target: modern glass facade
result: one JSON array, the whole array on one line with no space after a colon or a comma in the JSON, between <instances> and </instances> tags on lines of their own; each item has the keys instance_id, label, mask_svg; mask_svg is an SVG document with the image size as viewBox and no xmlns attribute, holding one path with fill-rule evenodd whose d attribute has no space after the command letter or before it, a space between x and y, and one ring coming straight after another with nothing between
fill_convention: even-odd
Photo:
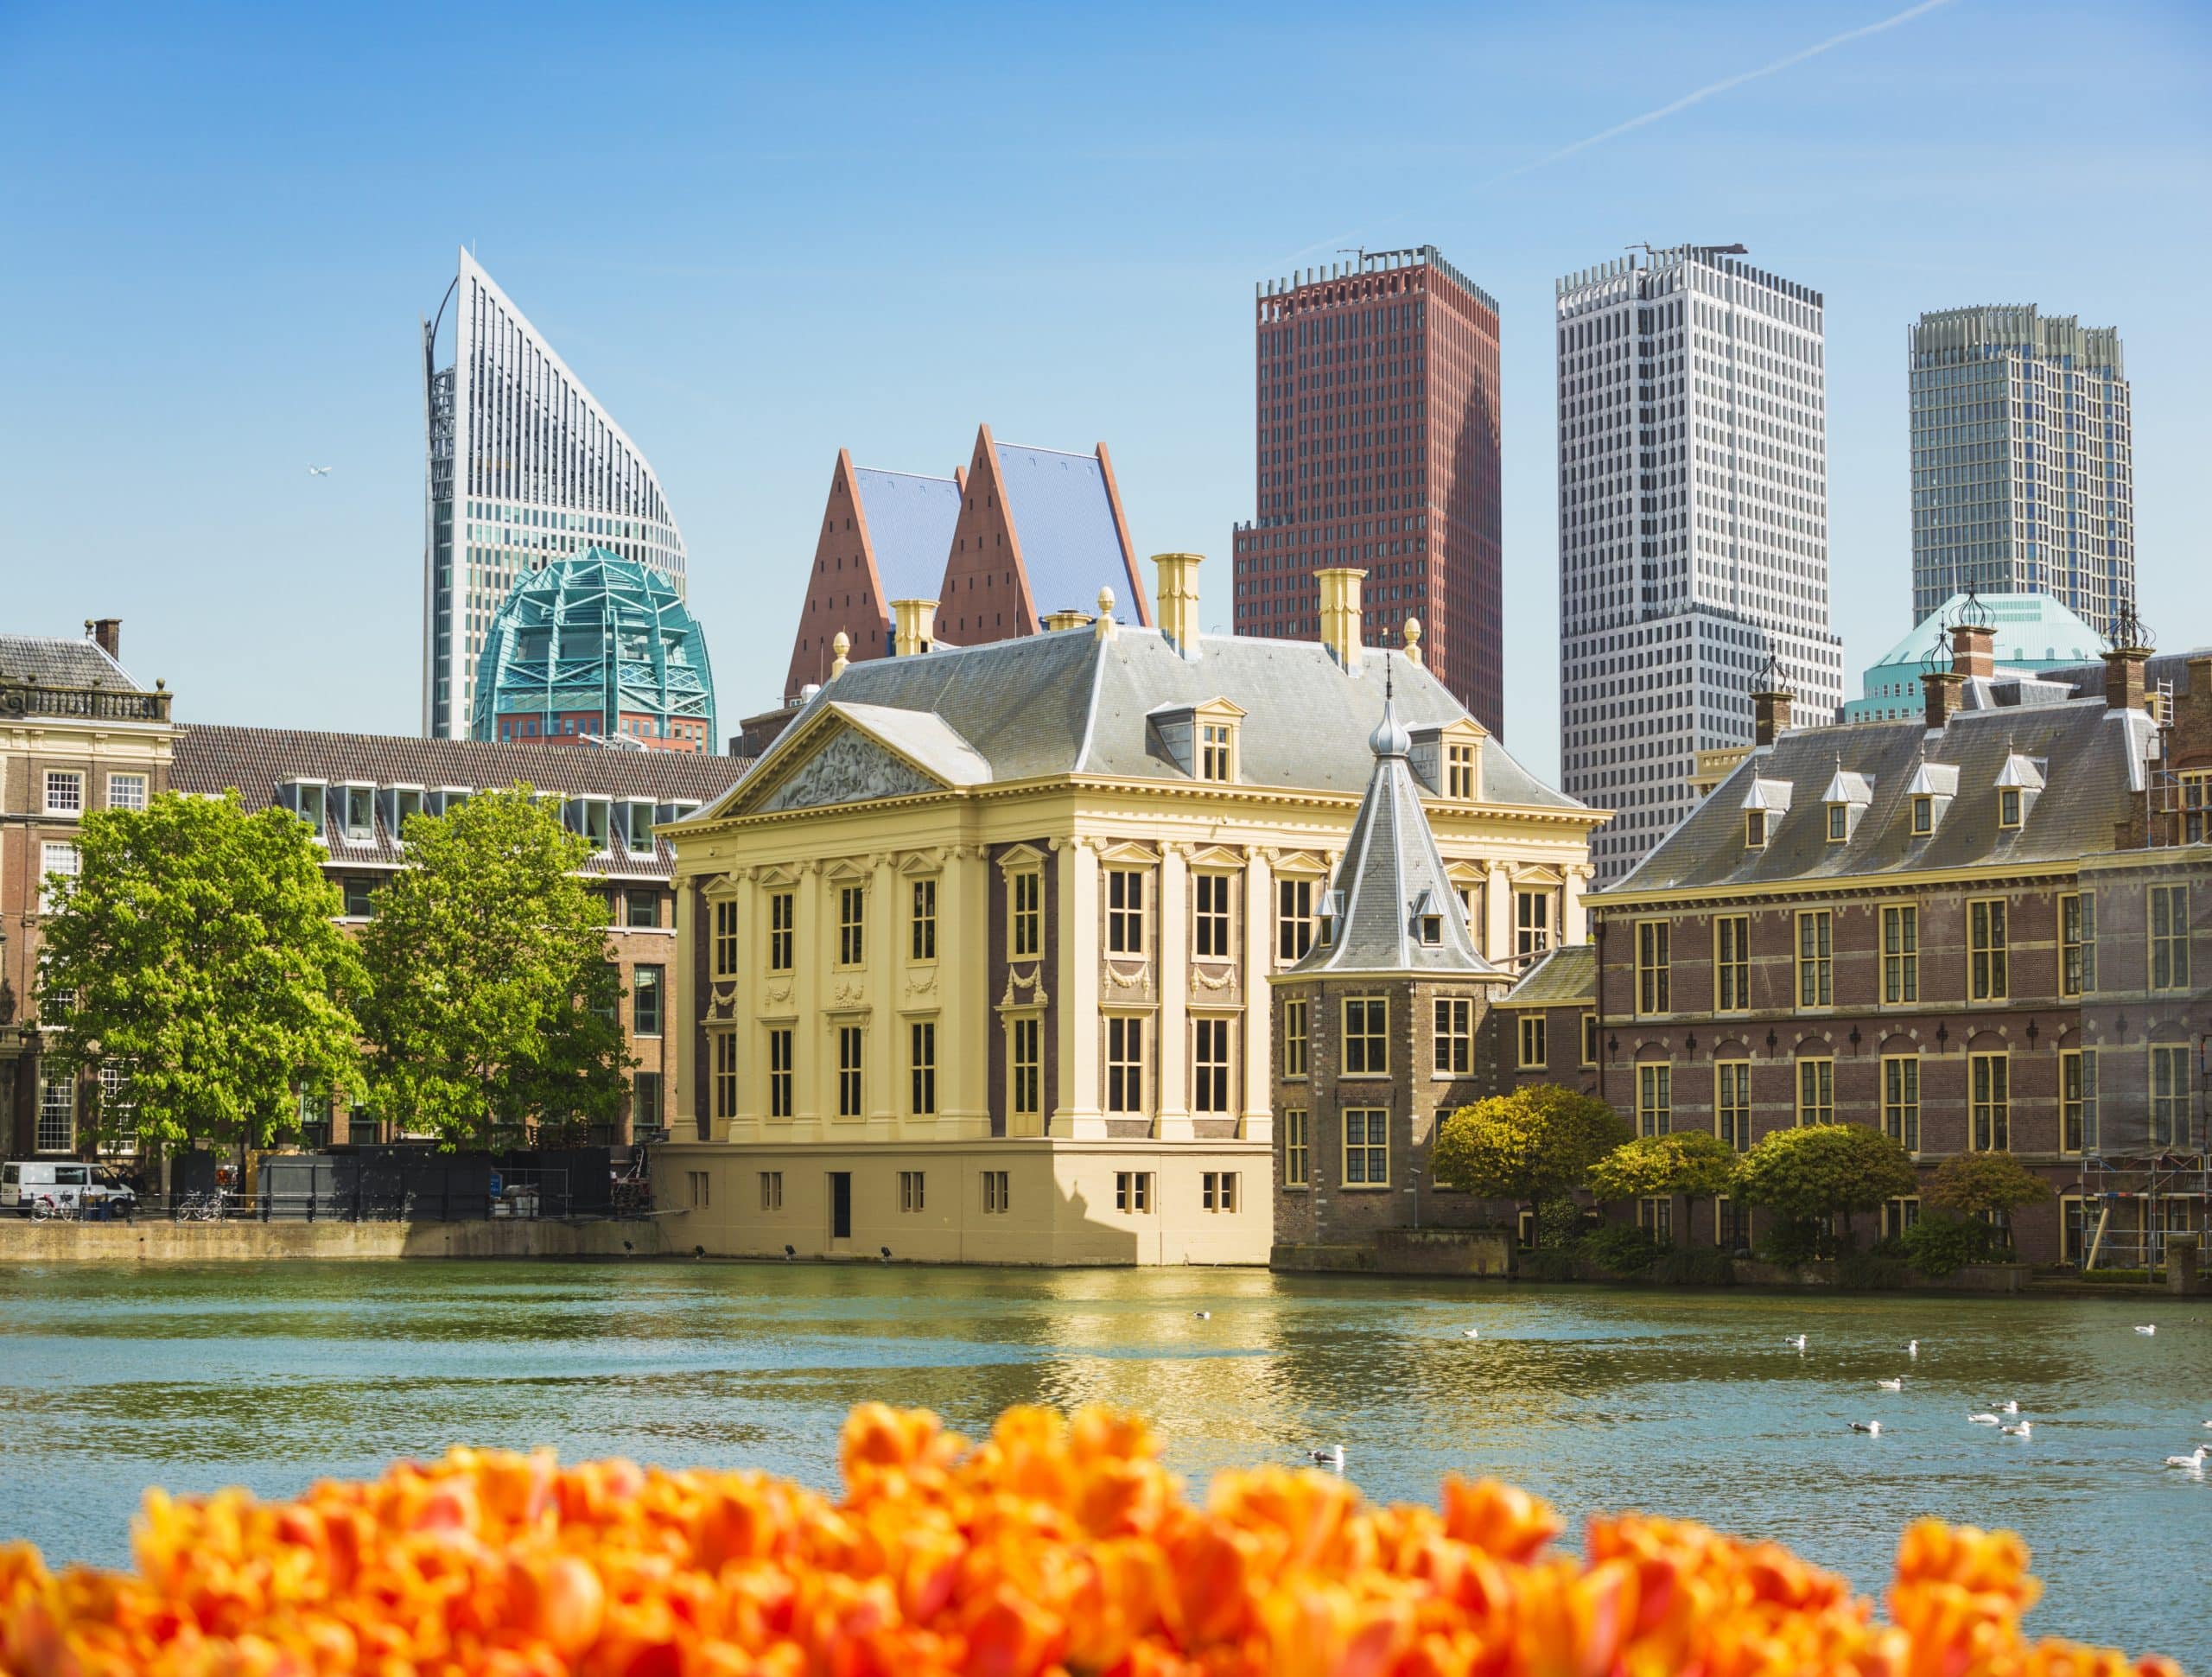
<instances>
[{"instance_id":1,"label":"modern glass facade","mask_svg":"<svg viewBox=\"0 0 2212 1677\"><path fill-rule=\"evenodd\" d=\"M2117 328L2082 327L2075 316L2043 316L2034 306L1966 308L1924 314L1910 331L1914 618L1923 619L1955 593L2046 593L2101 630L2133 609L2135 598L2131 397Z\"/></svg>"},{"instance_id":2,"label":"modern glass facade","mask_svg":"<svg viewBox=\"0 0 2212 1677\"><path fill-rule=\"evenodd\" d=\"M687 585L684 544L649 462L465 249L455 280L436 316L423 325L427 453L423 715L427 738L467 738L476 705L475 675L493 617L516 581L557 558L597 545L668 577L680 599Z\"/></svg>"}]
</instances>

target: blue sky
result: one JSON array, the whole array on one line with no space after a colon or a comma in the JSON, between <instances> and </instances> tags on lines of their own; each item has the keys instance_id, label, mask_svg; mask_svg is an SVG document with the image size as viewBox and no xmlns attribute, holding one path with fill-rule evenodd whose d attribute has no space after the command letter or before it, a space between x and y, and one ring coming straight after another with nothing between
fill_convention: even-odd
<instances>
[{"instance_id":1,"label":"blue sky","mask_svg":"<svg viewBox=\"0 0 2212 1677\"><path fill-rule=\"evenodd\" d=\"M120 614L133 671L167 678L187 719L405 733L418 723L422 439L416 335L465 240L653 460L686 537L726 722L775 699L835 450L884 467L944 472L964 461L979 420L1011 441L1112 451L1139 549L1204 551L1208 624L1228 623L1229 525L1252 510L1251 287L1344 246L1437 243L1503 309L1508 742L1547 773L1557 765L1551 283L1635 241L1745 242L1758 264L1823 290L1828 307L1833 596L1853 675L1910 626L1904 330L1919 310L1980 302L2031 302L2122 328L2135 397L2140 594L2164 645L2212 642L2200 486L2212 455L2212 334L2203 319L2212 213L2212 9L2179 4L2063 6L1951 0L1573 151L1578 143L1903 10L1910 0L1774 4L1164 7L118 7L0 2L0 454L9 475L1 618L12 631L73 633L86 616Z\"/></svg>"}]
</instances>

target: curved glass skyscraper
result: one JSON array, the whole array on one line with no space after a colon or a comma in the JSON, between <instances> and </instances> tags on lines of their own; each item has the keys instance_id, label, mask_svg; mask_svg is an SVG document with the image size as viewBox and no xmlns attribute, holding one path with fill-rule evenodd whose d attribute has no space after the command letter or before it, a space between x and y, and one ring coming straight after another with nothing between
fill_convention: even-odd
<instances>
[{"instance_id":1,"label":"curved glass skyscraper","mask_svg":"<svg viewBox=\"0 0 2212 1677\"><path fill-rule=\"evenodd\" d=\"M687 586L683 542L649 462L517 308L464 248L455 278L435 316L423 325L427 432L423 733L433 739L468 737L477 664L494 615L515 581L551 561L593 547L603 548L669 577L680 595Z\"/></svg>"}]
</instances>

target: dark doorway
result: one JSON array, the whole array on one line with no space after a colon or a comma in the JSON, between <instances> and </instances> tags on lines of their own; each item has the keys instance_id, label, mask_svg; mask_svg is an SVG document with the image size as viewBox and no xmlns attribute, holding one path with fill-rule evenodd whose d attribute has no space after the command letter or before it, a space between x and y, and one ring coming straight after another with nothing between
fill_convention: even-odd
<instances>
[{"instance_id":1,"label":"dark doorway","mask_svg":"<svg viewBox=\"0 0 2212 1677\"><path fill-rule=\"evenodd\" d=\"M832 1240L849 1240L851 1236L851 1173L848 1172L829 1172L831 1226L830 1233Z\"/></svg>"}]
</instances>

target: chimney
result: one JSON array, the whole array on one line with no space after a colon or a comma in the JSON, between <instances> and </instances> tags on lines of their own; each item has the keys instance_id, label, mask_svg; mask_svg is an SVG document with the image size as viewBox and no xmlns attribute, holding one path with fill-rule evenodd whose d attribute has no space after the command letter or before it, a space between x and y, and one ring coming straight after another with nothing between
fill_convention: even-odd
<instances>
[{"instance_id":1,"label":"chimney","mask_svg":"<svg viewBox=\"0 0 2212 1677\"><path fill-rule=\"evenodd\" d=\"M1791 724L1794 694L1780 689L1778 683L1770 679L1764 689L1751 694L1754 712L1755 746L1769 746L1774 744L1779 734L1789 729Z\"/></svg>"},{"instance_id":2,"label":"chimney","mask_svg":"<svg viewBox=\"0 0 2212 1677\"><path fill-rule=\"evenodd\" d=\"M119 660L120 618L104 618L86 620L85 626L87 635L111 657Z\"/></svg>"},{"instance_id":3,"label":"chimney","mask_svg":"<svg viewBox=\"0 0 2212 1677\"><path fill-rule=\"evenodd\" d=\"M1950 716L1962 709L1961 693L1966 677L1957 670L1926 670L1921 675L1924 690L1925 727L1932 731L1945 728Z\"/></svg>"},{"instance_id":4,"label":"chimney","mask_svg":"<svg viewBox=\"0 0 2212 1677\"><path fill-rule=\"evenodd\" d=\"M1986 625L1962 622L1952 626L1953 670L1968 678L1989 679L1994 676L1994 627Z\"/></svg>"},{"instance_id":5,"label":"chimney","mask_svg":"<svg viewBox=\"0 0 2212 1677\"><path fill-rule=\"evenodd\" d=\"M1044 630L1047 632L1058 632L1083 628L1089 626L1092 620L1090 615L1077 609L1065 608L1046 614L1043 620Z\"/></svg>"},{"instance_id":6,"label":"chimney","mask_svg":"<svg viewBox=\"0 0 2212 1677\"><path fill-rule=\"evenodd\" d=\"M2146 708L2145 677L2147 662L2151 653L2148 648L2133 645L2117 646L2105 654L2107 703L2109 709L2141 710Z\"/></svg>"},{"instance_id":7,"label":"chimney","mask_svg":"<svg viewBox=\"0 0 2212 1677\"><path fill-rule=\"evenodd\" d=\"M894 657L909 657L930 652L933 643L934 614L938 603L934 600L907 599L891 601L893 619L893 648Z\"/></svg>"},{"instance_id":8,"label":"chimney","mask_svg":"<svg viewBox=\"0 0 2212 1677\"><path fill-rule=\"evenodd\" d=\"M1158 576L1155 597L1160 632L1186 659L1194 660L1200 656L1198 569L1204 556L1194 553L1174 552L1154 555Z\"/></svg>"},{"instance_id":9,"label":"chimney","mask_svg":"<svg viewBox=\"0 0 2212 1677\"><path fill-rule=\"evenodd\" d=\"M1316 573L1320 587L1320 636L1332 657L1349 674L1358 674L1362 665L1362 591L1363 569L1341 567L1321 569Z\"/></svg>"}]
</instances>

